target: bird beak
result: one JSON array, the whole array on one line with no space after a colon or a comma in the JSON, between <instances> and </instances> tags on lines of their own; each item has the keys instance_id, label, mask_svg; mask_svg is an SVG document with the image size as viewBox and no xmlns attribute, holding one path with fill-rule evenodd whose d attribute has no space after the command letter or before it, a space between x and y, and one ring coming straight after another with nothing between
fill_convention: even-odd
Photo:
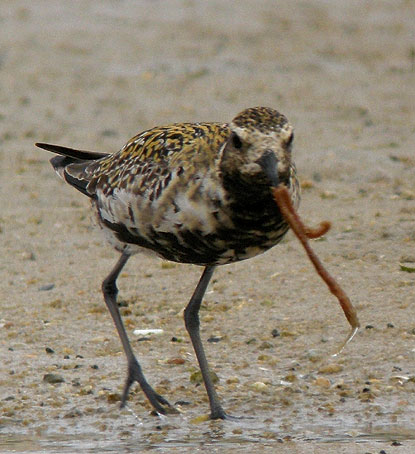
<instances>
[{"instance_id":1,"label":"bird beak","mask_svg":"<svg viewBox=\"0 0 415 454\"><path fill-rule=\"evenodd\" d=\"M271 184L271 186L276 187L279 185L278 169L277 167L278 161L276 157L274 152L270 150L266 150L256 162L260 166L262 170L269 180Z\"/></svg>"}]
</instances>

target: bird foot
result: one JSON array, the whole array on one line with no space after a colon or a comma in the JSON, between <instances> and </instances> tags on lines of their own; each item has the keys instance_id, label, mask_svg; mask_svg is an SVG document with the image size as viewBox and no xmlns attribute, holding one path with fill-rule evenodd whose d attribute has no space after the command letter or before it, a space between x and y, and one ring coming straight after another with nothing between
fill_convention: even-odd
<instances>
[{"instance_id":1,"label":"bird foot","mask_svg":"<svg viewBox=\"0 0 415 454\"><path fill-rule=\"evenodd\" d=\"M210 419L213 420L218 420L218 419L231 421L235 421L243 419L247 419L251 417L247 416L237 416L231 415L224 411L222 407L217 407L219 408L215 408L211 409Z\"/></svg>"},{"instance_id":2,"label":"bird foot","mask_svg":"<svg viewBox=\"0 0 415 454\"><path fill-rule=\"evenodd\" d=\"M210 418L212 420L216 420L220 419L228 421L238 421L246 419L253 419L253 417L247 416L239 416L231 415L223 411L222 412L222 413L212 415L211 413Z\"/></svg>"},{"instance_id":3,"label":"bird foot","mask_svg":"<svg viewBox=\"0 0 415 454\"><path fill-rule=\"evenodd\" d=\"M175 414L179 412L162 396L155 391L148 383L143 374L140 366L135 358L128 363L128 373L121 401L121 408L123 408L126 404L130 388L134 382L138 383L157 414Z\"/></svg>"}]
</instances>

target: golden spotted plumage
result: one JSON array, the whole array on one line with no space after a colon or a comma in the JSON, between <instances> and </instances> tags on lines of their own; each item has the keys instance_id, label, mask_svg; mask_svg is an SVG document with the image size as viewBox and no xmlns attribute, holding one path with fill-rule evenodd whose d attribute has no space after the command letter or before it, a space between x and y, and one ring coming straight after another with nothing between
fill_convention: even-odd
<instances>
[{"instance_id":1,"label":"golden spotted plumage","mask_svg":"<svg viewBox=\"0 0 415 454\"><path fill-rule=\"evenodd\" d=\"M226 124L214 123L181 123L162 127L158 127L147 130L135 136L126 143L119 152L102 159L93 167L89 170L91 177L91 187L95 184L101 184L105 193L118 186L129 186L140 183L147 187L151 178L151 172L155 167L162 168L173 168L178 165L185 167L187 171L191 172L193 167L202 159L213 163L216 153L229 135L229 130ZM141 180L133 182L131 178L141 174L145 177ZM157 179L157 173L153 176Z\"/></svg>"}]
</instances>

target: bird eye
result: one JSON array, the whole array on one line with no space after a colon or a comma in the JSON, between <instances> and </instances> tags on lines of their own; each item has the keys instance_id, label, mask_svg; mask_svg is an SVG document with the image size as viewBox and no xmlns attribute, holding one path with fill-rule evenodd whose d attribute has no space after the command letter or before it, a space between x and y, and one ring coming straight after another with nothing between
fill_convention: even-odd
<instances>
[{"instance_id":1,"label":"bird eye","mask_svg":"<svg viewBox=\"0 0 415 454\"><path fill-rule=\"evenodd\" d=\"M287 138L286 145L287 147L291 146L292 143L294 138L294 134L293 131L288 139Z\"/></svg>"},{"instance_id":2,"label":"bird eye","mask_svg":"<svg viewBox=\"0 0 415 454\"><path fill-rule=\"evenodd\" d=\"M232 133L231 139L233 144L234 148L239 149L243 148L242 147L242 142L239 137L236 133Z\"/></svg>"}]
</instances>

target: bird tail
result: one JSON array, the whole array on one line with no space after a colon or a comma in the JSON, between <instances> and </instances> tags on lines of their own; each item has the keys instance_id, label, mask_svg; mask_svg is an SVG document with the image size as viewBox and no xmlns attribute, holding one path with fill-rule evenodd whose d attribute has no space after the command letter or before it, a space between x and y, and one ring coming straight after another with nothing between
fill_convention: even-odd
<instances>
[{"instance_id":1,"label":"bird tail","mask_svg":"<svg viewBox=\"0 0 415 454\"><path fill-rule=\"evenodd\" d=\"M38 147L59 155L52 158L50 161L54 169L61 178L89 197L93 197L93 195L89 192L87 187L90 180L89 179L86 169L92 162L105 157L109 155L106 153L93 152L82 150L78 150L66 147L51 144L41 143L34 144Z\"/></svg>"}]
</instances>

